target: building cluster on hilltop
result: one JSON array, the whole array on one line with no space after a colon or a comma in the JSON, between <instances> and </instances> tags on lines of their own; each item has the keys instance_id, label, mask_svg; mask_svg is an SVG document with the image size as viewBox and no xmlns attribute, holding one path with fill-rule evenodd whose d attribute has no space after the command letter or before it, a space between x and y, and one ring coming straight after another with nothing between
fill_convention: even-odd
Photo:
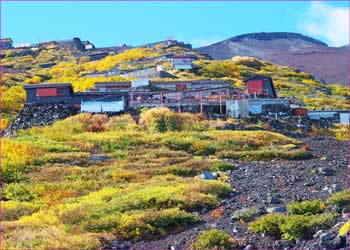
<instances>
[{"instance_id":1,"label":"building cluster on hilltop","mask_svg":"<svg viewBox=\"0 0 350 250\"><path fill-rule=\"evenodd\" d=\"M85 92L74 92L72 85L68 83L56 84L33 84L24 86L27 95L26 104L51 103L66 103L76 108L82 112L101 113L109 113L132 112L146 107L151 108L160 106L167 107L178 112L209 113L213 115L232 117L245 117L251 115L269 115L284 116L288 115L307 116L311 119L333 118L337 116L342 122L349 123L349 112L343 111L322 112L318 111L308 111L304 108L291 104L290 100L285 98L278 98L271 77L267 75L255 75L245 79L246 89L245 93L239 89L233 87L231 83L221 80L201 80L183 81L179 80L165 81L156 81L145 79L141 79L132 81L114 82L96 82L94 87L89 89Z\"/></svg>"}]
</instances>

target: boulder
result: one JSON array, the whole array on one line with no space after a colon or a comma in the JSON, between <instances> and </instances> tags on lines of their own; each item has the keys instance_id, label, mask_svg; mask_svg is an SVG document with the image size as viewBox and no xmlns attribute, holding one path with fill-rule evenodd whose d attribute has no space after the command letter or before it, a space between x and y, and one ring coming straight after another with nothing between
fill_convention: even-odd
<instances>
[{"instance_id":1,"label":"boulder","mask_svg":"<svg viewBox=\"0 0 350 250\"><path fill-rule=\"evenodd\" d=\"M239 220L243 219L244 220L248 220L252 219L258 215L256 209L247 208L243 208L239 210L236 210L231 217L231 221ZM249 218L250 217L252 218Z\"/></svg>"},{"instance_id":2,"label":"boulder","mask_svg":"<svg viewBox=\"0 0 350 250\"><path fill-rule=\"evenodd\" d=\"M320 235L324 233L325 231L324 230L320 230L316 232L313 236L314 239L316 239L320 237Z\"/></svg>"},{"instance_id":3,"label":"boulder","mask_svg":"<svg viewBox=\"0 0 350 250\"><path fill-rule=\"evenodd\" d=\"M281 202L281 201L277 195L269 195L267 199L267 202L270 204L280 204Z\"/></svg>"},{"instance_id":4,"label":"boulder","mask_svg":"<svg viewBox=\"0 0 350 250\"><path fill-rule=\"evenodd\" d=\"M335 238L335 235L329 232L325 232L320 235L319 246L323 248L329 249L333 247L332 246L331 240Z\"/></svg>"},{"instance_id":5,"label":"boulder","mask_svg":"<svg viewBox=\"0 0 350 250\"><path fill-rule=\"evenodd\" d=\"M346 237L344 236L339 235L337 236L331 241L330 245L332 249L337 249L342 248L346 246Z\"/></svg>"},{"instance_id":6,"label":"boulder","mask_svg":"<svg viewBox=\"0 0 350 250\"><path fill-rule=\"evenodd\" d=\"M101 162L108 161L110 158L110 156L106 155L92 155L89 157L89 161L92 162Z\"/></svg>"},{"instance_id":7,"label":"boulder","mask_svg":"<svg viewBox=\"0 0 350 250\"><path fill-rule=\"evenodd\" d=\"M330 176L334 174L334 170L330 168L326 167L319 167L318 169L318 173L324 176Z\"/></svg>"},{"instance_id":8,"label":"boulder","mask_svg":"<svg viewBox=\"0 0 350 250\"><path fill-rule=\"evenodd\" d=\"M270 207L265 210L269 213L282 213L286 212L286 208L284 206L280 206L278 207Z\"/></svg>"},{"instance_id":9,"label":"boulder","mask_svg":"<svg viewBox=\"0 0 350 250\"><path fill-rule=\"evenodd\" d=\"M254 250L257 248L253 245L251 244L247 244L249 245L245 246L243 250Z\"/></svg>"},{"instance_id":10,"label":"boulder","mask_svg":"<svg viewBox=\"0 0 350 250\"><path fill-rule=\"evenodd\" d=\"M201 179L206 180L214 180L218 178L214 176L211 172L205 171L200 175L200 177Z\"/></svg>"}]
</instances>

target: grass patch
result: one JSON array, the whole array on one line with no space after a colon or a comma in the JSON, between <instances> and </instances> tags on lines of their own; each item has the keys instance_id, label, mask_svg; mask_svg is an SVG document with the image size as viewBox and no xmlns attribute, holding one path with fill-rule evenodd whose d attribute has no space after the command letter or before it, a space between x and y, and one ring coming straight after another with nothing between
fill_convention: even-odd
<instances>
[{"instance_id":1,"label":"grass patch","mask_svg":"<svg viewBox=\"0 0 350 250\"><path fill-rule=\"evenodd\" d=\"M17 138L4 140L5 145L14 145L19 147L7 147L7 164L20 173L20 178L10 178L4 184L3 194L5 206L6 229L3 236L6 245L16 249L30 248L41 249L49 249L56 245L64 249L78 249L84 243L87 249L95 249L101 247L99 238L113 239L116 234L122 239L138 240L143 239L154 239L172 232L178 232L200 219L191 212L205 209L216 209L220 204L220 199L231 193L231 187L220 180L206 181L195 176L204 171L225 171L233 169L236 165L217 160L217 156L226 152L236 152L249 155L248 160L266 158L266 150L284 151L292 155L297 153L299 142L280 134L263 131L235 131L215 130L199 118L190 124L183 123L180 127L170 127L160 132L146 124L146 128L135 124L130 116L109 118L105 116L94 116L83 114L57 122L53 125L21 132ZM88 161L91 154L110 155L110 161L93 163ZM289 151L285 149L290 143L297 146ZM183 116L173 118L186 120L192 117ZM199 132L198 128L202 125L207 128Z\"/></svg>"},{"instance_id":2,"label":"grass patch","mask_svg":"<svg viewBox=\"0 0 350 250\"><path fill-rule=\"evenodd\" d=\"M306 150L300 149L291 151L268 149L260 149L262 150L244 151L222 151L216 154L217 158L232 159L245 160L249 161L258 160L269 160L275 159L298 160L305 159L311 156L309 154Z\"/></svg>"},{"instance_id":3,"label":"grass patch","mask_svg":"<svg viewBox=\"0 0 350 250\"><path fill-rule=\"evenodd\" d=\"M191 249L196 250L201 250L220 249L226 250L238 249L238 245L233 239L230 235L227 234L216 229L210 229L212 230L204 231L202 232L191 245Z\"/></svg>"},{"instance_id":4,"label":"grass patch","mask_svg":"<svg viewBox=\"0 0 350 250\"><path fill-rule=\"evenodd\" d=\"M333 194L327 199L326 203L332 205L334 205L341 209L344 208L349 208L350 204L350 190L346 190L348 189Z\"/></svg>"},{"instance_id":5,"label":"grass patch","mask_svg":"<svg viewBox=\"0 0 350 250\"><path fill-rule=\"evenodd\" d=\"M292 214L296 215L313 214L317 214L322 213L325 209L325 205L323 201L319 200L314 200L312 201L296 202L292 203L287 206L287 211L291 213Z\"/></svg>"}]
</instances>

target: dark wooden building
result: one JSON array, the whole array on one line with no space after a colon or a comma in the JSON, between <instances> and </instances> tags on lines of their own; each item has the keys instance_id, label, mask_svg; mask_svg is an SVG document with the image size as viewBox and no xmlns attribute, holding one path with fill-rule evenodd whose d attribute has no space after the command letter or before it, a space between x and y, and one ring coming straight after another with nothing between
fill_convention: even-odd
<instances>
[{"instance_id":1,"label":"dark wooden building","mask_svg":"<svg viewBox=\"0 0 350 250\"><path fill-rule=\"evenodd\" d=\"M125 101L128 97L128 92L113 92L109 93L105 92L78 92L74 93L73 88L71 84L67 83L56 84L52 83L53 84L39 84L23 85L26 92L26 104L43 103L66 103L77 108L81 109L82 111L95 112L120 112L124 110L125 106Z\"/></svg>"},{"instance_id":2,"label":"dark wooden building","mask_svg":"<svg viewBox=\"0 0 350 250\"><path fill-rule=\"evenodd\" d=\"M1 49L6 50L4 49L9 49L13 48L13 42L11 38L5 38L0 40L1 48Z\"/></svg>"},{"instance_id":3,"label":"dark wooden building","mask_svg":"<svg viewBox=\"0 0 350 250\"><path fill-rule=\"evenodd\" d=\"M68 83L64 83L56 84L51 83L49 84L36 84L24 85L24 88L26 92L26 104L37 103L60 102L64 102L69 103L71 99L74 94L72 85Z\"/></svg>"},{"instance_id":4,"label":"dark wooden building","mask_svg":"<svg viewBox=\"0 0 350 250\"><path fill-rule=\"evenodd\" d=\"M95 53L87 55L87 56L89 59L89 61L93 61L100 60L104 58L110 54L106 52L101 52L99 53Z\"/></svg>"},{"instance_id":5,"label":"dark wooden building","mask_svg":"<svg viewBox=\"0 0 350 250\"><path fill-rule=\"evenodd\" d=\"M245 79L244 81L246 85L248 95L253 96L266 97L275 98L277 97L273 83L271 76L265 75L255 75L253 76Z\"/></svg>"}]
</instances>

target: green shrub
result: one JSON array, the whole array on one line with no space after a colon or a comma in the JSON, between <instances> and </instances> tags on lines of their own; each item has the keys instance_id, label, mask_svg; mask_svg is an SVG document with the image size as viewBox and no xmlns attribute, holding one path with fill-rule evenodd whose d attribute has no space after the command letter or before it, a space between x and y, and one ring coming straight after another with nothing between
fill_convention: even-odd
<instances>
[{"instance_id":1,"label":"green shrub","mask_svg":"<svg viewBox=\"0 0 350 250\"><path fill-rule=\"evenodd\" d=\"M309 236L310 235L321 229L326 229L332 226L333 226L335 221L338 216L337 213L326 213L322 214L319 214L311 216L310 219L308 227Z\"/></svg>"},{"instance_id":2,"label":"green shrub","mask_svg":"<svg viewBox=\"0 0 350 250\"><path fill-rule=\"evenodd\" d=\"M140 118L140 125L147 129L151 131L157 132L161 132L172 131L181 129L181 124L179 124L177 119L178 117L175 113L170 110L170 109L162 107L159 107L151 109L145 111L141 113Z\"/></svg>"},{"instance_id":3,"label":"green shrub","mask_svg":"<svg viewBox=\"0 0 350 250\"><path fill-rule=\"evenodd\" d=\"M190 155L185 152L180 151L176 151L170 150L164 147L165 148L158 148L157 150L151 151L148 155L149 157L156 158L172 158L185 157L189 157Z\"/></svg>"},{"instance_id":4,"label":"green shrub","mask_svg":"<svg viewBox=\"0 0 350 250\"><path fill-rule=\"evenodd\" d=\"M123 238L128 239L132 239L137 240L151 238L156 235L165 235L167 231L176 228L180 228L186 225L189 225L197 222L200 220L198 216L182 211L177 208L170 208L172 209L156 210L152 209L150 210L130 212L129 214L123 214L121 217L120 224L118 228L118 232Z\"/></svg>"},{"instance_id":5,"label":"green shrub","mask_svg":"<svg viewBox=\"0 0 350 250\"><path fill-rule=\"evenodd\" d=\"M191 245L191 249L196 250L210 250L215 249L219 250L219 249L223 250L227 249L228 250L236 249L238 246L238 244L234 242L234 240L227 234L216 229L210 229L212 230L204 231L202 232Z\"/></svg>"},{"instance_id":6,"label":"green shrub","mask_svg":"<svg viewBox=\"0 0 350 250\"><path fill-rule=\"evenodd\" d=\"M246 160L250 161L255 160L264 160L281 159L296 160L305 159L309 157L309 153L307 151L300 149L288 151L284 150L277 150L263 149L259 149L261 150L243 151L234 151L226 150L218 152L217 155L218 158L225 158L242 160Z\"/></svg>"},{"instance_id":7,"label":"green shrub","mask_svg":"<svg viewBox=\"0 0 350 250\"><path fill-rule=\"evenodd\" d=\"M323 212L325 208L325 205L323 201L319 200L315 200L311 201L296 202L289 204L287 207L288 212L295 215L312 214L318 214Z\"/></svg>"},{"instance_id":8,"label":"green shrub","mask_svg":"<svg viewBox=\"0 0 350 250\"><path fill-rule=\"evenodd\" d=\"M337 213L327 213L325 214L317 214L313 215L307 214L300 215L302 214L290 215L290 216L274 214L266 215L249 224L249 230L256 233L265 233L271 236L277 237L281 237L285 239L291 240L295 240L302 237L306 237L307 238L311 236L317 231L321 229L327 229L333 225L334 221L337 217Z\"/></svg>"},{"instance_id":9,"label":"green shrub","mask_svg":"<svg viewBox=\"0 0 350 250\"><path fill-rule=\"evenodd\" d=\"M192 181L192 184L185 187L185 190L191 192L202 192L202 193L215 195L219 197L224 197L229 195L232 190L231 186L229 184L216 180L208 181L198 180L194 180L196 181Z\"/></svg>"},{"instance_id":10,"label":"green shrub","mask_svg":"<svg viewBox=\"0 0 350 250\"><path fill-rule=\"evenodd\" d=\"M39 196L40 191L38 190L34 187L30 185L22 183L12 183L8 184L5 184L3 188L3 198L6 200L27 201L31 201L37 199Z\"/></svg>"},{"instance_id":11,"label":"green shrub","mask_svg":"<svg viewBox=\"0 0 350 250\"><path fill-rule=\"evenodd\" d=\"M5 221L10 221L17 220L21 217L26 215L30 215L39 210L39 206L28 202L10 201L4 201L6 202L2 202L2 219Z\"/></svg>"},{"instance_id":12,"label":"green shrub","mask_svg":"<svg viewBox=\"0 0 350 250\"><path fill-rule=\"evenodd\" d=\"M335 205L340 208L344 208L347 207L347 209L350 205L350 190L343 190L343 191L332 194L327 200L326 203L331 205Z\"/></svg>"},{"instance_id":13,"label":"green shrub","mask_svg":"<svg viewBox=\"0 0 350 250\"><path fill-rule=\"evenodd\" d=\"M118 139L120 140L106 140L100 143L100 149L104 152L114 152L120 150L125 150L129 149L130 146L134 144L130 139L125 137L122 137Z\"/></svg>"},{"instance_id":14,"label":"green shrub","mask_svg":"<svg viewBox=\"0 0 350 250\"><path fill-rule=\"evenodd\" d=\"M191 147L192 143L190 140L182 138L176 137L170 137L172 138L168 138L163 141L163 144L169 148L169 149L176 150L182 150L188 152L189 152Z\"/></svg>"},{"instance_id":15,"label":"green shrub","mask_svg":"<svg viewBox=\"0 0 350 250\"><path fill-rule=\"evenodd\" d=\"M193 154L198 155L206 155L206 156L215 154L217 148L216 147L214 143L209 141L210 142L208 142L201 140L194 140L192 143L191 147L190 149Z\"/></svg>"},{"instance_id":16,"label":"green shrub","mask_svg":"<svg viewBox=\"0 0 350 250\"><path fill-rule=\"evenodd\" d=\"M337 213L324 213L326 214L304 215L294 215L286 216L285 221L280 227L282 234L282 238L290 240L295 240L302 237L306 237L307 238L311 236L319 230L324 229L330 228L334 223L334 222L337 217Z\"/></svg>"},{"instance_id":17,"label":"green shrub","mask_svg":"<svg viewBox=\"0 0 350 250\"><path fill-rule=\"evenodd\" d=\"M83 229L88 232L94 232L99 233L104 232L117 233L118 231L118 227L120 224L121 218L121 214L119 213L115 213L113 214L107 215L102 217L92 218L89 219L83 222L82 225Z\"/></svg>"},{"instance_id":18,"label":"green shrub","mask_svg":"<svg viewBox=\"0 0 350 250\"><path fill-rule=\"evenodd\" d=\"M217 161L219 162L215 162L212 166L212 169L218 171L226 171L235 169L236 165L225 161Z\"/></svg>"},{"instance_id":19,"label":"green shrub","mask_svg":"<svg viewBox=\"0 0 350 250\"><path fill-rule=\"evenodd\" d=\"M85 220L89 213L89 212L92 208L91 206L78 204L77 203L73 203L71 204L67 204L59 205L57 209L57 216L60 222L67 225L71 226L78 225L84 220Z\"/></svg>"},{"instance_id":20,"label":"green shrub","mask_svg":"<svg viewBox=\"0 0 350 250\"><path fill-rule=\"evenodd\" d=\"M183 176L192 176L201 173L201 172L206 170L210 170L211 166L210 167L210 162L206 160L195 160L193 159L179 164L173 165L170 167L169 167L168 171L173 174Z\"/></svg>"},{"instance_id":21,"label":"green shrub","mask_svg":"<svg viewBox=\"0 0 350 250\"><path fill-rule=\"evenodd\" d=\"M263 233L272 236L276 237L280 237L281 233L280 228L281 224L283 224L285 220L285 216L278 214L267 214L269 215L265 215L250 223L248 227L249 230L255 233Z\"/></svg>"},{"instance_id":22,"label":"green shrub","mask_svg":"<svg viewBox=\"0 0 350 250\"><path fill-rule=\"evenodd\" d=\"M176 113L172 111L168 108L162 107L158 107L143 111L140 116L140 126L150 131L156 132L160 132L162 133L168 131L178 131L186 129L192 129L198 123L201 118L200 116L188 113Z\"/></svg>"},{"instance_id":23,"label":"green shrub","mask_svg":"<svg viewBox=\"0 0 350 250\"><path fill-rule=\"evenodd\" d=\"M46 152L70 152L77 151L77 149L63 142L59 142L54 140L52 140L44 136L38 132L34 132L34 130L39 130L40 132L42 128L36 127L34 127L30 129L32 130L20 131L19 132L20 135L23 134L22 136L16 138L17 141L22 142L26 142L30 144L31 145L36 146ZM30 136L31 132L36 135L31 135Z\"/></svg>"},{"instance_id":24,"label":"green shrub","mask_svg":"<svg viewBox=\"0 0 350 250\"><path fill-rule=\"evenodd\" d=\"M110 131L128 130L132 130L137 128L137 125L135 121L131 115L129 114L125 114L123 115L117 116L109 118L108 122L105 125L104 123L105 130Z\"/></svg>"},{"instance_id":25,"label":"green shrub","mask_svg":"<svg viewBox=\"0 0 350 250\"><path fill-rule=\"evenodd\" d=\"M286 217L284 222L280 226L280 230L284 239L293 240L303 237L307 234L308 226L308 225L310 221L310 217L305 215L292 215Z\"/></svg>"},{"instance_id":26,"label":"green shrub","mask_svg":"<svg viewBox=\"0 0 350 250\"><path fill-rule=\"evenodd\" d=\"M169 149L176 150L182 150L192 154L199 155L211 155L215 153L217 149L215 144L211 141L207 141L195 138L187 138L175 137L175 134L174 137L167 138L163 140L163 144L169 148Z\"/></svg>"}]
</instances>

